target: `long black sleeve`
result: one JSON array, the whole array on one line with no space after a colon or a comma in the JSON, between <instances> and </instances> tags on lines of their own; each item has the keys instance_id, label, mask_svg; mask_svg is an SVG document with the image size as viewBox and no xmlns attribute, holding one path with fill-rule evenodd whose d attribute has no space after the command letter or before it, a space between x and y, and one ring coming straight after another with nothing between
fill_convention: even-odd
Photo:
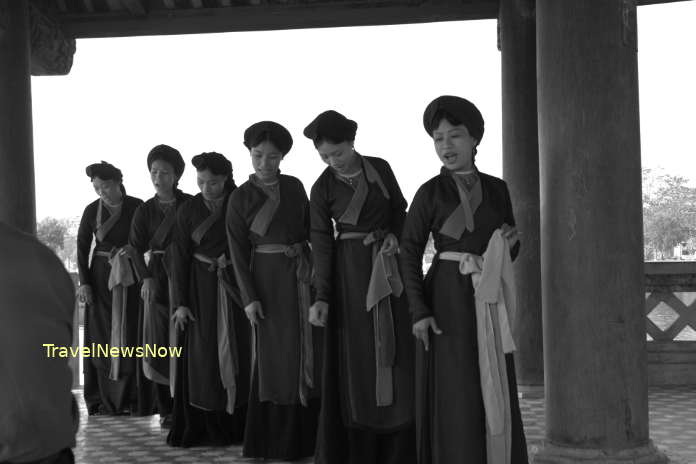
<instances>
[{"instance_id":1,"label":"long black sleeve","mask_svg":"<svg viewBox=\"0 0 696 464\"><path fill-rule=\"evenodd\" d=\"M129 237L129 243L137 252L137 256L132 259L138 260L138 267L141 279L152 277L150 270L145 266L144 259L144 255L148 250L150 237L148 231L148 215L146 203L142 203L136 210L133 216Z\"/></svg>"},{"instance_id":2,"label":"long black sleeve","mask_svg":"<svg viewBox=\"0 0 696 464\"><path fill-rule=\"evenodd\" d=\"M313 186L310 195L310 235L315 273L316 300L329 303L332 291L332 268L334 248L334 234L330 208L326 194L325 176L321 176Z\"/></svg>"},{"instance_id":3,"label":"long black sleeve","mask_svg":"<svg viewBox=\"0 0 696 464\"><path fill-rule=\"evenodd\" d=\"M409 307L414 323L424 318L432 315L431 309L427 306L424 291L422 263L424 250L430 234L432 218L432 200L427 190L427 183L417 191L406 217L401 239L400 250L400 257L402 276L409 303Z\"/></svg>"},{"instance_id":4,"label":"long black sleeve","mask_svg":"<svg viewBox=\"0 0 696 464\"><path fill-rule=\"evenodd\" d=\"M245 307L252 302L259 299L257 295L252 274L250 268L250 264L252 243L249 239L249 229L244 216L241 210L243 207L243 190L237 189L231 195L227 206L225 224L228 243L231 258L237 283L239 287L243 306Z\"/></svg>"},{"instance_id":5,"label":"long black sleeve","mask_svg":"<svg viewBox=\"0 0 696 464\"><path fill-rule=\"evenodd\" d=\"M93 238L93 228L90 217L92 214L92 204L89 204L84 211L79 226L77 236L77 261L80 285L91 285L91 277L89 269L89 256Z\"/></svg>"},{"instance_id":6,"label":"long black sleeve","mask_svg":"<svg viewBox=\"0 0 696 464\"><path fill-rule=\"evenodd\" d=\"M192 252L188 211L187 205L183 205L177 212L177 218L173 233L171 246L173 267L172 272L173 291L172 300L172 304L174 308L181 306L189 306L189 293L190 271L192 256Z\"/></svg>"},{"instance_id":7,"label":"long black sleeve","mask_svg":"<svg viewBox=\"0 0 696 464\"><path fill-rule=\"evenodd\" d=\"M407 202L404 197L394 173L389 164L390 163L385 162L385 178L384 180L390 196L390 230L396 237L400 239L406 218L406 214Z\"/></svg>"},{"instance_id":8,"label":"long black sleeve","mask_svg":"<svg viewBox=\"0 0 696 464\"><path fill-rule=\"evenodd\" d=\"M504 188L505 204L505 222L511 226L515 227L515 222L509 190L506 183L503 183ZM519 239L516 244L511 248L510 253L512 261L516 259L519 253L521 244Z\"/></svg>"}]
</instances>

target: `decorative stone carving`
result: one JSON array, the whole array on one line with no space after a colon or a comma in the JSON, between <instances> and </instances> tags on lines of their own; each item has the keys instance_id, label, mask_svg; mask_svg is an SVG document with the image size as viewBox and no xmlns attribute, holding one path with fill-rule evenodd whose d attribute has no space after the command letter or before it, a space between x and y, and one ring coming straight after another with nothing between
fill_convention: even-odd
<instances>
[{"instance_id":1,"label":"decorative stone carving","mask_svg":"<svg viewBox=\"0 0 696 464\"><path fill-rule=\"evenodd\" d=\"M73 58L76 48L75 38L68 37L64 34L59 23L30 2L30 30L31 52L31 72L33 76L50 75L65 75L69 73L73 62Z\"/></svg>"}]
</instances>

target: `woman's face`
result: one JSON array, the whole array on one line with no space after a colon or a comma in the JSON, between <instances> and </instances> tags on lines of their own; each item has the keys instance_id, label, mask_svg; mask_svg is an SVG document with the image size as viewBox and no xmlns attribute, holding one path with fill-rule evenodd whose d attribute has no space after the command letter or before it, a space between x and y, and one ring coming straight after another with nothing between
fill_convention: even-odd
<instances>
[{"instance_id":1,"label":"woman's face","mask_svg":"<svg viewBox=\"0 0 696 464\"><path fill-rule=\"evenodd\" d=\"M150 170L150 175L152 183L158 195L172 195L174 184L177 181L173 166L169 163L163 160L156 160L152 162Z\"/></svg>"},{"instance_id":2,"label":"woman's face","mask_svg":"<svg viewBox=\"0 0 696 464\"><path fill-rule=\"evenodd\" d=\"M250 153L252 163L256 176L263 181L272 181L276 178L283 155L275 146L271 141L265 141L251 148Z\"/></svg>"},{"instance_id":3,"label":"woman's face","mask_svg":"<svg viewBox=\"0 0 696 464\"><path fill-rule=\"evenodd\" d=\"M352 141L347 141L336 144L334 144L324 141L316 148L322 160L339 174L351 174L356 171L356 155L354 150Z\"/></svg>"},{"instance_id":4,"label":"woman's face","mask_svg":"<svg viewBox=\"0 0 696 464\"><path fill-rule=\"evenodd\" d=\"M469 170L473 169L473 151L477 144L477 140L470 135L466 126L462 124L454 126L447 119L443 118L439 125L433 132L432 136L436 152L443 165L448 169L452 171Z\"/></svg>"},{"instance_id":5,"label":"woman's face","mask_svg":"<svg viewBox=\"0 0 696 464\"><path fill-rule=\"evenodd\" d=\"M95 191L100 198L108 203L113 204L118 202L122 195L120 188L121 182L114 180L104 180L98 177L94 177L92 180L92 184Z\"/></svg>"},{"instance_id":6,"label":"woman's face","mask_svg":"<svg viewBox=\"0 0 696 464\"><path fill-rule=\"evenodd\" d=\"M213 174L210 170L206 169L201 171L197 171L197 180L198 186L203 196L207 200L216 200L224 195L225 182L227 179L227 175L219 175Z\"/></svg>"}]
</instances>

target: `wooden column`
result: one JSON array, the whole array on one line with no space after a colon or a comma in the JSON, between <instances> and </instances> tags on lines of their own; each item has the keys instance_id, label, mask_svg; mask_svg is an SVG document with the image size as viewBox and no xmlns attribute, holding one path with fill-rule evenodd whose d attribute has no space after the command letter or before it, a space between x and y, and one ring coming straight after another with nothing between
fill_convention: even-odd
<instances>
[{"instance_id":1,"label":"wooden column","mask_svg":"<svg viewBox=\"0 0 696 464\"><path fill-rule=\"evenodd\" d=\"M28 4L28 0L0 0L0 220L29 233L35 234L36 230L35 195L31 101L30 70L31 61Z\"/></svg>"},{"instance_id":2,"label":"wooden column","mask_svg":"<svg viewBox=\"0 0 696 464\"><path fill-rule=\"evenodd\" d=\"M538 147L536 68L536 30L534 12L534 0L501 0L499 16L499 46L501 53L502 87L502 100L503 176L508 185L518 228L521 233L522 246L514 267L517 286L517 301L518 311L513 320L513 330L517 347L515 358L518 384L521 393L530 396L543 396L543 351L540 252L539 156Z\"/></svg>"},{"instance_id":3,"label":"wooden column","mask_svg":"<svg viewBox=\"0 0 696 464\"><path fill-rule=\"evenodd\" d=\"M636 8L634 0L536 0L541 201L542 275L546 412L546 442L535 458L536 463L638 463L667 462L649 441L643 258L641 180L636 34Z\"/></svg>"}]
</instances>

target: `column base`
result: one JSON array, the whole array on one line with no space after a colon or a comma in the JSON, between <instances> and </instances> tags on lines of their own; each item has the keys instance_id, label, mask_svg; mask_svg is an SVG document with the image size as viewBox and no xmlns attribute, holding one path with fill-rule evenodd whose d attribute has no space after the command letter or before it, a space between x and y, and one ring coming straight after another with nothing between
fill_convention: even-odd
<instances>
[{"instance_id":1,"label":"column base","mask_svg":"<svg viewBox=\"0 0 696 464\"><path fill-rule=\"evenodd\" d=\"M670 462L667 456L656 448L651 441L646 445L634 448L616 451L599 449L583 449L557 446L546 442L537 452L533 454L531 461L535 464L573 464L582 463L605 464L662 464Z\"/></svg>"}]
</instances>

